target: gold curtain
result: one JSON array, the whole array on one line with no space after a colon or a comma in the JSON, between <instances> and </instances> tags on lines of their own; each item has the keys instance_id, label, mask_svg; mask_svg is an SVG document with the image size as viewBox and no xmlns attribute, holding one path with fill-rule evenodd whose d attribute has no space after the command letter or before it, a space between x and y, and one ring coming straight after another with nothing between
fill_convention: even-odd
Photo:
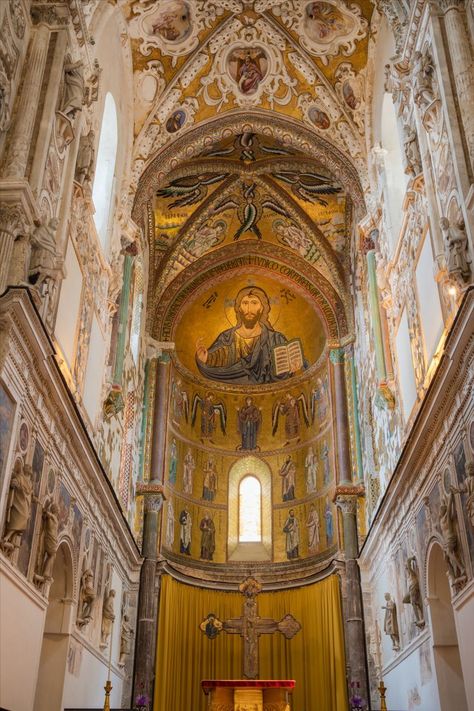
<instances>
[{"instance_id":1,"label":"gold curtain","mask_svg":"<svg viewBox=\"0 0 474 711\"><path fill-rule=\"evenodd\" d=\"M259 615L279 620L290 612L301 624L303 629L291 640L287 640L279 633L261 636L259 642L260 678L275 679L296 679L296 686L293 698L293 711L347 711L343 627L338 576L331 576L322 581L302 588L272 593L263 593L257 597ZM220 620L241 616L243 598L240 594L198 588L180 583L165 575L162 583L159 618L155 691L155 707L157 711L205 711L205 698L200 685L201 679L241 679L242 640L240 636L223 633L211 641L199 630L199 624L210 613L215 613Z\"/></svg>"}]
</instances>

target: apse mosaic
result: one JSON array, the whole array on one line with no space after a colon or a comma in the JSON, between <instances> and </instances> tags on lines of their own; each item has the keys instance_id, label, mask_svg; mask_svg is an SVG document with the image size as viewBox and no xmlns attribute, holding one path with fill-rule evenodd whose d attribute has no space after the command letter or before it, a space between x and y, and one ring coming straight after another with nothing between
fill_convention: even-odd
<instances>
[{"instance_id":1,"label":"apse mosaic","mask_svg":"<svg viewBox=\"0 0 474 711\"><path fill-rule=\"evenodd\" d=\"M225 278L200 292L186 308L180 319L173 337L175 343L177 359L192 373L205 379L231 385L254 385L291 381L295 376L300 375L317 361L323 351L325 336L321 321L315 310L297 290L264 275L251 277L243 275Z\"/></svg>"}]
</instances>

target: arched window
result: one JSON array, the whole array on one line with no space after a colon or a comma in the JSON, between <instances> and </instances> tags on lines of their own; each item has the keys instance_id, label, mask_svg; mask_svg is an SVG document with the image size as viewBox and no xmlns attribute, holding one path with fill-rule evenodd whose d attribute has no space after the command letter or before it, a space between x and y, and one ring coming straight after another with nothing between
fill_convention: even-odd
<instances>
[{"instance_id":1,"label":"arched window","mask_svg":"<svg viewBox=\"0 0 474 711\"><path fill-rule=\"evenodd\" d=\"M261 542L262 538L261 503L261 486L260 482L256 477L249 475L242 479L239 486L239 543L248 542Z\"/></svg>"},{"instance_id":2,"label":"arched window","mask_svg":"<svg viewBox=\"0 0 474 711\"><path fill-rule=\"evenodd\" d=\"M383 99L382 109L381 140L384 153L384 162L387 193L385 199L388 206L387 216L390 222L390 229L393 247L397 243L403 217L402 206L406 190L407 180L403 164L399 131L395 107L390 93L386 92Z\"/></svg>"},{"instance_id":3,"label":"arched window","mask_svg":"<svg viewBox=\"0 0 474 711\"><path fill-rule=\"evenodd\" d=\"M114 178L118 139L117 110L112 94L107 93L105 100L97 157L95 175L92 195L95 208L94 220L97 232L103 248L107 247L107 234L114 183Z\"/></svg>"}]
</instances>

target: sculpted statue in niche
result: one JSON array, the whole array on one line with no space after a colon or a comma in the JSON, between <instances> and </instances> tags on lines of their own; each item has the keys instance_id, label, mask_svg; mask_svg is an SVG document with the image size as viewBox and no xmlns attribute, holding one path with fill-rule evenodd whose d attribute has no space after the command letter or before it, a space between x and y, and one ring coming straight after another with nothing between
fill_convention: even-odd
<instances>
[{"instance_id":1,"label":"sculpted statue in niche","mask_svg":"<svg viewBox=\"0 0 474 711\"><path fill-rule=\"evenodd\" d=\"M36 572L34 576L35 583L41 588L45 582L51 581L54 562L58 548L59 528L59 509L55 502L49 500L45 502L42 514L42 523L37 560Z\"/></svg>"},{"instance_id":2,"label":"sculpted statue in niche","mask_svg":"<svg viewBox=\"0 0 474 711\"><path fill-rule=\"evenodd\" d=\"M120 642L120 649L119 666L124 667L128 658L130 657L131 653L131 642L133 635L133 629L129 623L129 618L128 613L124 612L121 623Z\"/></svg>"},{"instance_id":3,"label":"sculpted statue in niche","mask_svg":"<svg viewBox=\"0 0 474 711\"><path fill-rule=\"evenodd\" d=\"M466 462L465 467L466 478L458 488L452 487L452 491L455 493L463 493L467 495L466 506L467 514L471 525L474 530L474 460L470 460Z\"/></svg>"},{"instance_id":4,"label":"sculpted statue in niche","mask_svg":"<svg viewBox=\"0 0 474 711\"><path fill-rule=\"evenodd\" d=\"M10 483L7 501L5 526L3 539L1 543L3 551L11 558L14 551L20 547L23 535L26 530L30 516L32 503L34 497L33 492L33 479L31 466L24 464L22 459L17 459L15 463Z\"/></svg>"},{"instance_id":5,"label":"sculpted statue in niche","mask_svg":"<svg viewBox=\"0 0 474 711\"><path fill-rule=\"evenodd\" d=\"M415 618L415 624L419 629L423 629L425 627L425 623L422 598L420 588L417 563L416 558L413 556L407 559L405 566L408 590L406 594L403 598L403 604L411 604Z\"/></svg>"},{"instance_id":6,"label":"sculpted statue in niche","mask_svg":"<svg viewBox=\"0 0 474 711\"><path fill-rule=\"evenodd\" d=\"M94 576L92 571L90 568L86 568L81 577L78 608L77 624L81 629L88 625L92 618L93 606L96 596L94 588Z\"/></svg>"},{"instance_id":7,"label":"sculpted statue in niche","mask_svg":"<svg viewBox=\"0 0 474 711\"><path fill-rule=\"evenodd\" d=\"M56 234L59 223L58 218L52 218L46 223L36 223L36 227L32 234L30 239L32 249L28 272L28 277L29 283L35 286L43 296L50 281L56 281L61 273L63 264L63 258L57 249L56 242Z\"/></svg>"},{"instance_id":8,"label":"sculpted statue in niche","mask_svg":"<svg viewBox=\"0 0 474 711\"><path fill-rule=\"evenodd\" d=\"M450 221L445 217L441 217L440 224L444 238L448 271L451 277L455 279L462 287L470 276L471 270L467 252L468 246L468 240L463 220L457 224Z\"/></svg>"},{"instance_id":9,"label":"sculpted statue in niche","mask_svg":"<svg viewBox=\"0 0 474 711\"><path fill-rule=\"evenodd\" d=\"M95 159L95 132L91 129L88 134L81 137L80 142L75 171L75 180L82 186L92 183Z\"/></svg>"},{"instance_id":10,"label":"sculpted statue in niche","mask_svg":"<svg viewBox=\"0 0 474 711\"><path fill-rule=\"evenodd\" d=\"M422 172L421 158L416 130L413 126L406 124L403 126L404 140L405 168L405 173L409 175L416 176Z\"/></svg>"},{"instance_id":11,"label":"sculpted statue in niche","mask_svg":"<svg viewBox=\"0 0 474 711\"><path fill-rule=\"evenodd\" d=\"M385 597L386 604L381 608L385 610L384 625L384 630L385 634L391 637L393 651L399 651L400 647L400 643L398 623L397 615L396 604L389 593L385 593L384 597Z\"/></svg>"},{"instance_id":12,"label":"sculpted statue in niche","mask_svg":"<svg viewBox=\"0 0 474 711\"><path fill-rule=\"evenodd\" d=\"M80 61L75 63L69 62L65 64L64 71L64 86L63 93L60 104L60 112L72 120L73 120L78 112L82 111L84 96L84 81L82 65Z\"/></svg>"},{"instance_id":13,"label":"sculpted statue in niche","mask_svg":"<svg viewBox=\"0 0 474 711\"><path fill-rule=\"evenodd\" d=\"M466 580L466 569L461 557L458 534L456 528L456 515L454 497L452 489L448 495L443 496L440 507L440 511L439 528L443 542L443 550L446 563L447 563L449 574L455 588L462 587Z\"/></svg>"},{"instance_id":14,"label":"sculpted statue in niche","mask_svg":"<svg viewBox=\"0 0 474 711\"><path fill-rule=\"evenodd\" d=\"M110 591L105 595L103 605L102 611L101 634L101 641L100 645L102 649L107 646L109 638L111 634L115 617L114 603L116 594L114 589L110 589Z\"/></svg>"}]
</instances>

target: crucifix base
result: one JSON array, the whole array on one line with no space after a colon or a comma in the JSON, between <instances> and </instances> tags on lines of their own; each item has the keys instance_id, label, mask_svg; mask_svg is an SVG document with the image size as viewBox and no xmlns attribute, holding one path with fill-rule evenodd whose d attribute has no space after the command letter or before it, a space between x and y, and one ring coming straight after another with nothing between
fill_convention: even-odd
<instances>
[{"instance_id":1,"label":"crucifix base","mask_svg":"<svg viewBox=\"0 0 474 711\"><path fill-rule=\"evenodd\" d=\"M279 680L275 681L265 680L205 680L201 682L204 693L208 696L208 711L290 711L289 695L295 686L295 680Z\"/></svg>"}]
</instances>

